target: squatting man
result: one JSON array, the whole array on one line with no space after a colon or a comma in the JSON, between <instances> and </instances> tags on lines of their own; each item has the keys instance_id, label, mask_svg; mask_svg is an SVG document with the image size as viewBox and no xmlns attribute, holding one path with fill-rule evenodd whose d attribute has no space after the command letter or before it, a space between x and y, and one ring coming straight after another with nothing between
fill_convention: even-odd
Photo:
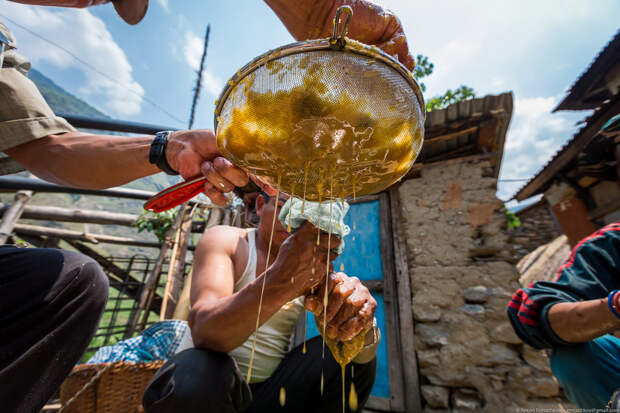
<instances>
[{"instance_id":1,"label":"squatting man","mask_svg":"<svg viewBox=\"0 0 620 413\"><path fill-rule=\"evenodd\" d=\"M303 412L342 412L341 368L318 336L289 350L297 319L309 309L321 322L324 316L323 297L328 287L328 303L326 311L326 333L329 338L347 341L366 330L363 349L346 369L346 390L354 382L358 397L358 412L362 409L371 391L376 371L376 349L380 338L374 317L377 302L359 279L340 272L331 272L326 284L326 262L337 257L328 246L335 248L341 242L337 237L328 235L307 222L290 234L275 215L282 207L289 195L280 195L279 199L262 194L256 198L256 211L260 219L257 229L244 229L227 226L215 226L203 235L195 252L191 290L191 308L189 320L194 347L178 352L157 373L145 392L143 403L146 413L177 412L192 413L204 412L205 405L216 412L263 412L280 411L280 388L286 391L286 411ZM250 382L246 383L259 302L262 306ZM270 255L268 251L273 223L274 227ZM261 303L261 293L263 280L265 284Z\"/></svg>"}]
</instances>

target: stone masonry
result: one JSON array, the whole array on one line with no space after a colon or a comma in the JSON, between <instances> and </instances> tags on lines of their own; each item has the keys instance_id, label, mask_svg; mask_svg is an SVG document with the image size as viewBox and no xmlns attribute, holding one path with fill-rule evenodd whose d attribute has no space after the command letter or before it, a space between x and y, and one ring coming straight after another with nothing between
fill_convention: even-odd
<instances>
[{"instance_id":1,"label":"stone masonry","mask_svg":"<svg viewBox=\"0 0 620 413\"><path fill-rule=\"evenodd\" d=\"M561 230L558 224L554 223L550 207L544 198L538 202L516 213L520 220L520 226L510 233L509 241L513 251L513 257L518 261L526 255L542 245L552 241L561 235Z\"/></svg>"},{"instance_id":2,"label":"stone masonry","mask_svg":"<svg viewBox=\"0 0 620 413\"><path fill-rule=\"evenodd\" d=\"M402 212L400 229L407 243L407 256L411 282L413 315L415 326L415 350L417 355L424 412L463 412L468 411L507 412L526 407L552 407L562 403L558 383L551 374L546 354L522 343L512 330L506 315L506 306L512 295L519 287L519 274L514 265L503 204L495 197L496 181L488 161L475 161L422 168L420 177L403 182L399 189Z\"/></svg>"}]
</instances>

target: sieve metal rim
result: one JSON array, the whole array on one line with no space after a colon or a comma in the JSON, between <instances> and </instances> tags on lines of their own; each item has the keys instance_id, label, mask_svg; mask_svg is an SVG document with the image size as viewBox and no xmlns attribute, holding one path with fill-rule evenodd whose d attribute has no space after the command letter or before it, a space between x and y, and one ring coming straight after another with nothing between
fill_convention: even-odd
<instances>
[{"instance_id":1,"label":"sieve metal rim","mask_svg":"<svg viewBox=\"0 0 620 413\"><path fill-rule=\"evenodd\" d=\"M338 38L334 37L296 42L270 50L257 57L245 65L231 77L215 102L216 107L214 113L214 128L217 134L218 120L221 112L228 97L236 85L249 75L266 64L282 57L308 52L329 50L347 52L371 58L388 65L404 78L412 88L418 100L424 121L426 117L425 102L419 86L412 73L396 59L375 46L370 46L347 37L343 36Z\"/></svg>"}]
</instances>

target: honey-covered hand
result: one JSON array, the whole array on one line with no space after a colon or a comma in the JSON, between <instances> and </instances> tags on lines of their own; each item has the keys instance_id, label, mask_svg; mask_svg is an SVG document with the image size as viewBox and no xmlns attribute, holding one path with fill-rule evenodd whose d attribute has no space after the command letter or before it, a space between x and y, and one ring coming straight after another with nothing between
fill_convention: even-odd
<instances>
[{"instance_id":1,"label":"honey-covered hand","mask_svg":"<svg viewBox=\"0 0 620 413\"><path fill-rule=\"evenodd\" d=\"M277 258L271 268L278 275L277 282L286 284L291 293L290 299L309 293L312 289L317 287L321 281L325 279L326 271L326 262L329 254L330 261L338 256L333 253L329 253L328 247L333 248L337 247L340 241L337 236L332 236L330 241L328 233L320 233L317 245L317 233L318 229L308 222L306 222L283 242L279 250Z\"/></svg>"},{"instance_id":2,"label":"honey-covered hand","mask_svg":"<svg viewBox=\"0 0 620 413\"><path fill-rule=\"evenodd\" d=\"M327 337L333 339L345 342L350 340L357 336L360 332L369 330L371 328L377 304L367 287L365 287L357 277L349 277L345 273L339 272L330 274L328 281L327 308L324 307L324 301L326 285L324 281L315 293L306 297L305 304L306 308L314 314L318 322L322 324L324 319L328 322L325 327Z\"/></svg>"}]
</instances>

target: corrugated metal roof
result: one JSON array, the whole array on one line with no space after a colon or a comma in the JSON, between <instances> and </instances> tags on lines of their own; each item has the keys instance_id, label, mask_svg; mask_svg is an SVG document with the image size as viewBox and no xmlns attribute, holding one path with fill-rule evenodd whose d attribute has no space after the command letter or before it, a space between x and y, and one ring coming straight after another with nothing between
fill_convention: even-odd
<instances>
[{"instance_id":1,"label":"corrugated metal roof","mask_svg":"<svg viewBox=\"0 0 620 413\"><path fill-rule=\"evenodd\" d=\"M580 145L579 151L585 148L592 138L596 133L591 134L591 136L585 136L586 132L590 128L592 124L600 120L605 113L620 101L620 95L617 95L613 98L606 102L598 108L588 117L583 122L584 126L567 142L560 148L544 166L539 169L536 173L511 199L524 200L545 190L550 183L550 181L554 179L555 175L552 175L546 179L542 180L540 178L543 173L548 169L552 167L562 169L571 159L563 161L559 159L568 149L576 145Z\"/></svg>"},{"instance_id":2,"label":"corrugated metal roof","mask_svg":"<svg viewBox=\"0 0 620 413\"><path fill-rule=\"evenodd\" d=\"M589 66L574 83L569 90L566 96L553 111L554 112L561 110L580 110L593 109L602 103L600 101L596 102L588 103L582 101L586 92L597 82L601 80L620 60L620 29L614 36L605 46L594 59ZM606 99L610 97L611 93L607 93Z\"/></svg>"}]
</instances>

